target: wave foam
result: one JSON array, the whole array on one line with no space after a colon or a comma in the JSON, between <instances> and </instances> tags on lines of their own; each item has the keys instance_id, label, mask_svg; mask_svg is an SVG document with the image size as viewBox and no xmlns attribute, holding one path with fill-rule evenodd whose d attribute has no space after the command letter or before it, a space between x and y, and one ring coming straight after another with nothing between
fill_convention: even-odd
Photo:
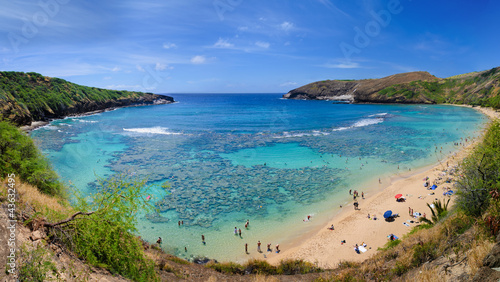
<instances>
[{"instance_id":1,"label":"wave foam","mask_svg":"<svg viewBox=\"0 0 500 282\"><path fill-rule=\"evenodd\" d=\"M181 135L181 133L179 133L168 131L168 128L157 126L156 127L146 128L123 128L124 131L131 132L146 134L153 134L172 135Z\"/></svg>"},{"instance_id":2,"label":"wave foam","mask_svg":"<svg viewBox=\"0 0 500 282\"><path fill-rule=\"evenodd\" d=\"M357 121L354 125L350 126L353 128L358 127L362 127L377 124L381 123L384 121L383 118L372 118L370 119L363 119L359 121Z\"/></svg>"},{"instance_id":3,"label":"wave foam","mask_svg":"<svg viewBox=\"0 0 500 282\"><path fill-rule=\"evenodd\" d=\"M378 113L376 114L370 115L367 117L385 117L389 114L387 113Z\"/></svg>"},{"instance_id":4,"label":"wave foam","mask_svg":"<svg viewBox=\"0 0 500 282\"><path fill-rule=\"evenodd\" d=\"M310 132L283 132L282 135L276 136L273 138L295 138L299 137L322 136L329 135L333 132L340 131L372 125L378 124L384 122L384 118L387 113L372 115L375 116L379 116L375 118L367 118L359 120L350 126L344 127L340 127L332 129L331 132L314 130Z\"/></svg>"}]
</instances>

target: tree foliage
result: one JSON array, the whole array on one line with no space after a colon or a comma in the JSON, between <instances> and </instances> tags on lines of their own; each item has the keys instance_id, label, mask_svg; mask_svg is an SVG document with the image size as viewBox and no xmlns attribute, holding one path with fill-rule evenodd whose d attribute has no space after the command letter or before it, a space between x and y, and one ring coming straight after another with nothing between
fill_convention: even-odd
<instances>
[{"instance_id":1,"label":"tree foliage","mask_svg":"<svg viewBox=\"0 0 500 282\"><path fill-rule=\"evenodd\" d=\"M457 206L470 215L478 216L484 213L490 202L491 195L490 192L500 185L500 120L492 122L485 135L484 140L469 157L464 160L461 167L462 175L457 182L458 193Z\"/></svg>"},{"instance_id":2,"label":"tree foliage","mask_svg":"<svg viewBox=\"0 0 500 282\"><path fill-rule=\"evenodd\" d=\"M145 257L141 240L133 234L136 230L137 214L140 211L153 209L146 199L145 181L130 180L123 176L119 176L107 181L100 181L100 189L89 198L77 196L78 202L74 207L80 211L66 220L55 223L44 223L49 229L53 239L65 245L90 264L106 268L136 281L146 281L157 280L153 262Z\"/></svg>"},{"instance_id":3,"label":"tree foliage","mask_svg":"<svg viewBox=\"0 0 500 282\"><path fill-rule=\"evenodd\" d=\"M448 201L443 200L443 202L439 201L434 201L432 206L428 202L427 205L431 211L432 216L430 220L426 218L422 217L419 220L428 224L433 225L437 223L446 216L448 209L448 205L450 201L450 199L446 200Z\"/></svg>"},{"instance_id":4,"label":"tree foliage","mask_svg":"<svg viewBox=\"0 0 500 282\"><path fill-rule=\"evenodd\" d=\"M47 159L43 156L34 144L31 138L12 125L6 122L0 122L0 178L5 178L9 174L14 174L25 182L37 187L42 192L51 195L61 195L63 192L63 186L60 182L56 173L55 173Z\"/></svg>"},{"instance_id":5,"label":"tree foliage","mask_svg":"<svg viewBox=\"0 0 500 282\"><path fill-rule=\"evenodd\" d=\"M69 108L79 105L89 105L93 103L106 103L123 99L136 98L145 94L140 92L122 91L111 90L84 86L75 84L59 78L54 78L46 77L34 72L27 73L8 71L0 71L0 105L8 103L18 103L24 111L32 117L32 120L45 120L45 117L60 117L61 113L65 114ZM6 116L10 121L16 118Z\"/></svg>"}]
</instances>

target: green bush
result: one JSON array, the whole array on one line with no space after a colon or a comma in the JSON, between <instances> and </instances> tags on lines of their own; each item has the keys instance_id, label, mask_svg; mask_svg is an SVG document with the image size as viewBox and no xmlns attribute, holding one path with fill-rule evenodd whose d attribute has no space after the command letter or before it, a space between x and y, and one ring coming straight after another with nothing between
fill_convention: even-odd
<instances>
[{"instance_id":1,"label":"green bush","mask_svg":"<svg viewBox=\"0 0 500 282\"><path fill-rule=\"evenodd\" d=\"M138 211L144 209L148 210L152 208L146 201L147 192L143 188L146 181L133 181L120 176L101 183L100 190L89 199L77 196L78 202L75 208L82 213L73 216L73 220L50 228L52 239L58 240L90 264L108 269L112 272L117 273L136 281L147 281L158 280L154 267L154 262L145 257L141 241L132 233L136 231L135 226L137 222L136 216Z\"/></svg>"},{"instance_id":2,"label":"green bush","mask_svg":"<svg viewBox=\"0 0 500 282\"><path fill-rule=\"evenodd\" d=\"M437 244L434 242L430 241L425 243L415 245L413 248L414 251L412 259L412 265L415 266L419 266L424 263L428 261L430 261L436 258L437 254Z\"/></svg>"},{"instance_id":3,"label":"green bush","mask_svg":"<svg viewBox=\"0 0 500 282\"><path fill-rule=\"evenodd\" d=\"M12 125L6 122L0 122L0 178L4 178L13 173L25 182L37 187L43 193L51 195L63 195L63 186L60 182L57 175L53 170L49 163L34 144L31 138Z\"/></svg>"},{"instance_id":4,"label":"green bush","mask_svg":"<svg viewBox=\"0 0 500 282\"><path fill-rule=\"evenodd\" d=\"M483 143L475 149L475 151L467 158L463 162L461 167L462 171L462 175L457 182L458 193L457 206L468 215L479 216L484 212L489 204L489 200L491 197L489 193L493 187L500 185L500 124L499 120L492 122L485 135Z\"/></svg>"}]
</instances>

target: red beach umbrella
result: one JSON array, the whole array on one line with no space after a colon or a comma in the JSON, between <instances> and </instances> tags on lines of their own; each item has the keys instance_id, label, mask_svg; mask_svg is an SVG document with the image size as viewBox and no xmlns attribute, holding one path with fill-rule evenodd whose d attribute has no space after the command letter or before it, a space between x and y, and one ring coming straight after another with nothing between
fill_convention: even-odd
<instances>
[{"instance_id":1,"label":"red beach umbrella","mask_svg":"<svg viewBox=\"0 0 500 282\"><path fill-rule=\"evenodd\" d=\"M394 196L396 197L394 198L398 199L402 197L404 195L400 194L398 194Z\"/></svg>"}]
</instances>

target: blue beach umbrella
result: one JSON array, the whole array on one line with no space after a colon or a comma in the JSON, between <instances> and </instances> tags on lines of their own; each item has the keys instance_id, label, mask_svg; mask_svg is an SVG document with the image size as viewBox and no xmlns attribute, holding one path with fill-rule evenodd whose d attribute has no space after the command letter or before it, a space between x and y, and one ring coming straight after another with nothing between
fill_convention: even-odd
<instances>
[{"instance_id":1,"label":"blue beach umbrella","mask_svg":"<svg viewBox=\"0 0 500 282\"><path fill-rule=\"evenodd\" d=\"M384 218L390 218L392 216L392 212L393 211L390 210L386 211L383 215Z\"/></svg>"}]
</instances>

